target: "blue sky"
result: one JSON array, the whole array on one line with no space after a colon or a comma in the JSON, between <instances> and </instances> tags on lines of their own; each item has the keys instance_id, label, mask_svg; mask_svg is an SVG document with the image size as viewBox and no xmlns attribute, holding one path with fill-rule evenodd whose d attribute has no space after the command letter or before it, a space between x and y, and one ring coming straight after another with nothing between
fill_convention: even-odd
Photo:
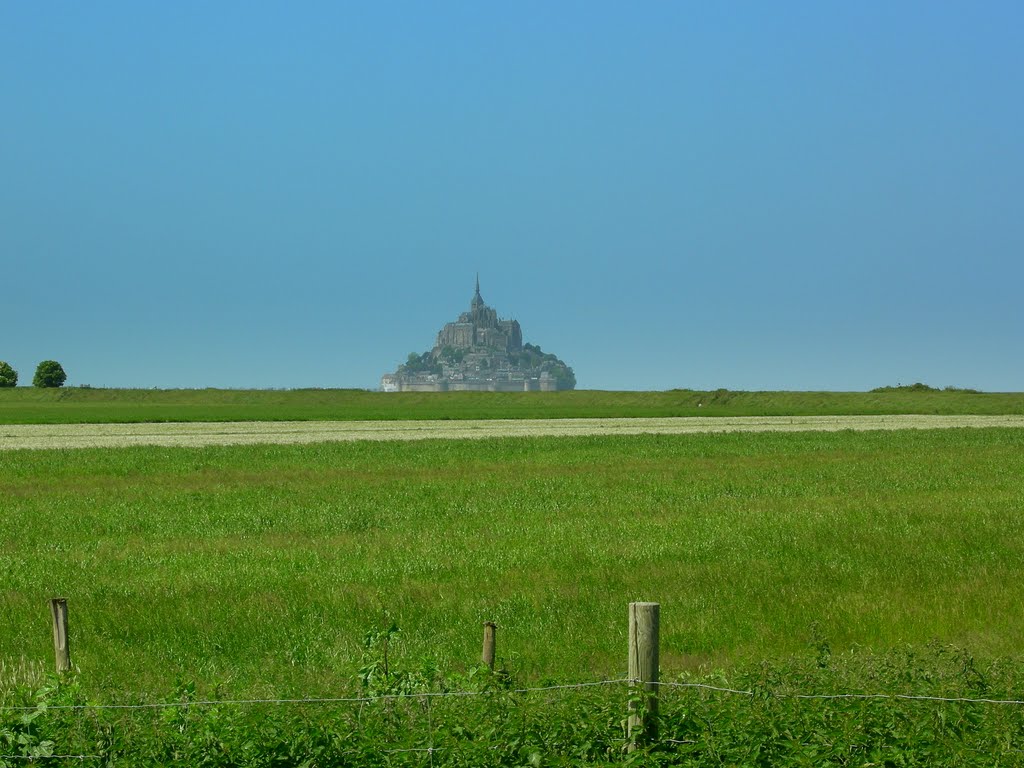
<instances>
[{"instance_id":1,"label":"blue sky","mask_svg":"<svg viewBox=\"0 0 1024 768\"><path fill-rule=\"evenodd\" d=\"M164 387L373 387L411 351L429 349L439 328L469 306L476 271L487 303L523 324L524 337L573 365L581 388L866 389L899 381L1024 391L1024 310L1024 6L1016 2L548 3L4 3L0 9L0 265L6 321L0 327L0 353L29 383L37 361L57 358L69 372L69 385Z\"/></svg>"}]
</instances>

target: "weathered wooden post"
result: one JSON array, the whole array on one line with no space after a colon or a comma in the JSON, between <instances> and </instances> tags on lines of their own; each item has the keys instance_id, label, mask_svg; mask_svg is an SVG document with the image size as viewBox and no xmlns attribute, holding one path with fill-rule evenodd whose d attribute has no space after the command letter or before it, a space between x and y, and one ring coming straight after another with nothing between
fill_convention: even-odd
<instances>
[{"instance_id":1,"label":"weathered wooden post","mask_svg":"<svg viewBox=\"0 0 1024 768\"><path fill-rule=\"evenodd\" d=\"M68 617L67 600L63 598L54 598L49 600L49 604L52 618L56 672L61 673L71 670L71 663L68 633Z\"/></svg>"},{"instance_id":2,"label":"weathered wooden post","mask_svg":"<svg viewBox=\"0 0 1024 768\"><path fill-rule=\"evenodd\" d=\"M659 673L659 634L660 604L648 602L634 602L629 604L629 653L628 674L630 681L630 693L628 727L629 751L634 750L641 742L657 738L658 691Z\"/></svg>"},{"instance_id":3,"label":"weathered wooden post","mask_svg":"<svg viewBox=\"0 0 1024 768\"><path fill-rule=\"evenodd\" d=\"M495 662L496 636L496 624L489 621L483 624L484 631L483 638L482 661L485 664L493 671Z\"/></svg>"}]
</instances>

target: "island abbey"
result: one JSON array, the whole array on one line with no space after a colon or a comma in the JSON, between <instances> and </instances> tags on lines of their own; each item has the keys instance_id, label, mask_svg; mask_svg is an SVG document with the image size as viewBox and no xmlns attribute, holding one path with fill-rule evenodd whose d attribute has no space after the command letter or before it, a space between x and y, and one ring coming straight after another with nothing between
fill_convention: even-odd
<instances>
[{"instance_id":1,"label":"island abbey","mask_svg":"<svg viewBox=\"0 0 1024 768\"><path fill-rule=\"evenodd\" d=\"M540 347L523 342L520 324L515 320L500 319L495 309L488 307L481 296L478 275L469 311L461 313L456 321L447 323L439 332L433 349L422 354L412 353L396 371L382 376L381 389L386 392L415 391L555 391L575 388L575 379L572 369L554 355L542 352Z\"/></svg>"}]
</instances>

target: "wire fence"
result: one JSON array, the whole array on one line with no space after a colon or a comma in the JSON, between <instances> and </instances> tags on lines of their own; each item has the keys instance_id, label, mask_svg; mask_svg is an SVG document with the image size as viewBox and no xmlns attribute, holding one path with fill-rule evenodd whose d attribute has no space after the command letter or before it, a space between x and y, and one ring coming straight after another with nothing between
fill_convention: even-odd
<instances>
[{"instance_id":1,"label":"wire fence","mask_svg":"<svg viewBox=\"0 0 1024 768\"><path fill-rule=\"evenodd\" d=\"M724 687L692 682L657 682L657 687L698 689L729 694L748 696L766 695L779 699L814 700L893 700L1005 705L1024 705L1024 700L959 697L950 697L896 693L857 693L815 694L766 691L761 692Z\"/></svg>"},{"instance_id":2,"label":"wire fence","mask_svg":"<svg viewBox=\"0 0 1024 768\"><path fill-rule=\"evenodd\" d=\"M401 692L359 696L272 698L183 699L136 703L90 703L0 706L0 713L19 713L36 712L40 716L65 712L127 712L200 710L218 707L361 706L401 702L419 703L422 707L425 742L424 746L390 747L382 744L377 752L389 755L422 755L428 765L434 765L434 756L453 749L434 742L436 729L431 703L440 700L466 700L487 696L526 697L538 694L621 688L624 692L637 690L648 684L667 694L671 691L691 691L704 693L714 697L737 697L800 701L866 700L1013 707L1024 705L1024 699L894 693L837 692L831 693L779 691L767 689L745 689L694 681L662 681L653 683L624 677L563 684L469 690ZM0 754L0 760L28 764L35 762L105 760L109 755L79 752L48 754ZM680 748L697 744L695 739L662 736L657 743ZM623 735L607 739L625 749L631 740Z\"/></svg>"},{"instance_id":3,"label":"wire fence","mask_svg":"<svg viewBox=\"0 0 1024 768\"><path fill-rule=\"evenodd\" d=\"M964 726L955 709L939 711L938 726L918 731L922 739L932 739L935 733L977 754L995 746L1007 753L1024 754L1024 714L1016 710L1024 699L983 695L992 691L1015 692L1016 684L991 687L975 685L977 674L972 660L959 659L944 684L904 684L921 692L850 691L850 677L790 676L740 677L749 688L731 686L717 679L660 681L658 603L630 603L628 676L571 683L513 687L507 673L494 673L495 624L485 623L482 659L492 676L472 679L481 687L440 691L438 679L389 677L358 690L362 695L256 698L196 698L193 687L172 700L104 703L82 701L80 691L60 686L36 699L0 704L0 768L43 760L108 762L116 750L124 761L135 744L157 752L180 736L188 749L203 749L202 739L189 741L190 734L208 732L226 720L231 728L259 730L260 721L277 719L289 737L301 738L306 728L329 740L334 753L358 764L368 749L375 754L419 756L432 767L438 754L448 755L459 764L477 764L460 754L474 749L477 757L508 750L508 741L548 740L548 746L565 750L576 739L597 758L652 746L679 750L702 749L755 708L772 717L784 711L799 728L832 727L814 713L831 712L843 702L866 702L857 709L867 721L892 708L921 721L930 716L915 705L927 703L990 708L990 714ZM56 667L60 673L72 669L68 646L66 599L51 599ZM877 719L870 728L896 740L904 738ZM864 678L864 688L889 687L886 675ZM981 695L945 694L966 688ZM299 707L320 707L315 718ZM863 743L849 743L850 751L863 750ZM856 728L843 737L862 739ZM748 722L753 733L760 724L755 717ZM833 693L812 690L833 687L841 689ZM732 739L748 738L732 729ZM771 726L769 733L789 731Z\"/></svg>"},{"instance_id":4,"label":"wire fence","mask_svg":"<svg viewBox=\"0 0 1024 768\"><path fill-rule=\"evenodd\" d=\"M660 688L691 689L749 697L766 696L778 699L813 700L891 700L1003 705L1024 705L1024 700L925 695L900 693L798 693L763 690L759 691L726 687L697 682L648 682L627 678L614 678L588 682L502 689L505 694L522 694L585 689L624 684L633 686L652 685ZM479 697L494 694L494 689L475 690L411 692L365 696L291 698L269 698L176 700L130 704L121 703L105 704L69 704L47 705L45 711L78 710L138 710L251 705L303 705L364 704L403 700L428 700L438 698L454 698ZM12 706L0 705L0 711L38 711L38 706L26 705Z\"/></svg>"},{"instance_id":5,"label":"wire fence","mask_svg":"<svg viewBox=\"0 0 1024 768\"><path fill-rule=\"evenodd\" d=\"M399 693L357 697L266 698L238 699L175 700L156 703L124 704L99 704L47 705L46 710L135 710L218 706L222 705L357 704L381 702L392 700L428 700L434 698L455 698L484 696L490 694L493 690L464 690L460 691L438 691ZM504 692L511 694L525 694L552 691L591 688L631 682L628 677L590 682L534 687L512 688ZM0 706L0 710L17 711L36 710L34 706Z\"/></svg>"}]
</instances>

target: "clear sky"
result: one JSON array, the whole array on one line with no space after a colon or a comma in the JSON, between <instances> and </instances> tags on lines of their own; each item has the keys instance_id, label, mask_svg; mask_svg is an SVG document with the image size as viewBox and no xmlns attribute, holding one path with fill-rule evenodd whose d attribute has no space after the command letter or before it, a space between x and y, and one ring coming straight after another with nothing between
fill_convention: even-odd
<instances>
[{"instance_id":1,"label":"clear sky","mask_svg":"<svg viewBox=\"0 0 1024 768\"><path fill-rule=\"evenodd\" d=\"M477 270L486 302L522 323L525 338L573 365L581 389L860 389L911 382L1024 391L1024 4L1013 2L613 2L267 3L243 2L0 3L0 353L28 384L41 359L61 360L73 385L163 387L373 387L411 351L429 350L440 327L468 307Z\"/></svg>"}]
</instances>

